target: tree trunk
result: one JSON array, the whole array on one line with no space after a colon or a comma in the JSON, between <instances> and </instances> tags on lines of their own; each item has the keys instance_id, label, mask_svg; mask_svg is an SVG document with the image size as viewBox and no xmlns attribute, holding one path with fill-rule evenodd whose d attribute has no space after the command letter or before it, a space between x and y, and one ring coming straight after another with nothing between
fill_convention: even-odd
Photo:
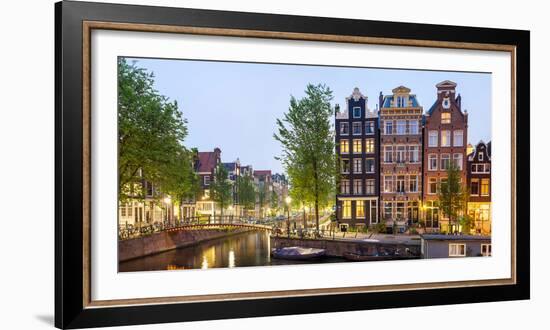
<instances>
[{"instance_id":1,"label":"tree trunk","mask_svg":"<svg viewBox=\"0 0 550 330\"><path fill-rule=\"evenodd\" d=\"M319 202L319 198L318 183L319 177L318 179L317 164L316 160L313 164L314 176L314 185L315 205L315 211L316 229L318 233L319 231L319 208L318 210Z\"/></svg>"}]
</instances>

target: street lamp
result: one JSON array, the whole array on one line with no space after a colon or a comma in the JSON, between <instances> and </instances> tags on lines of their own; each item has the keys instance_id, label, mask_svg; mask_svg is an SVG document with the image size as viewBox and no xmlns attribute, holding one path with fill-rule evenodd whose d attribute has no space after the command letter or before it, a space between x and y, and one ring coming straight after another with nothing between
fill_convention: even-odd
<instances>
[{"instance_id":1,"label":"street lamp","mask_svg":"<svg viewBox=\"0 0 550 330\"><path fill-rule=\"evenodd\" d=\"M291 197L289 196L288 195L285 199L285 201L287 205L287 236L290 237L290 209Z\"/></svg>"}]
</instances>

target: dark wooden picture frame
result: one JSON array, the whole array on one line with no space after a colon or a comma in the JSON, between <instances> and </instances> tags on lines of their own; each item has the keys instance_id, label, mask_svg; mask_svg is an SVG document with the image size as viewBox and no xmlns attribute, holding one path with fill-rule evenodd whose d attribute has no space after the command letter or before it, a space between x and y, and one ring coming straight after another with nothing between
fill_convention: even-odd
<instances>
[{"instance_id":1,"label":"dark wooden picture frame","mask_svg":"<svg viewBox=\"0 0 550 330\"><path fill-rule=\"evenodd\" d=\"M530 115L530 37L527 31L310 17L158 7L62 1L55 5L56 126L55 249L55 325L60 328L73 328L124 325L327 312L529 299L530 279L529 241L530 219L530 167L529 119ZM181 297L141 299L137 301L93 302L90 297L90 201L91 195L90 150L90 36L93 29L196 34L377 44L509 51L512 56L512 201L512 279L504 281L497 280L439 283L431 285L401 285L397 291L390 285L371 288L344 288L330 290L299 290L295 292L268 292L260 294L249 293L200 297Z\"/></svg>"}]
</instances>

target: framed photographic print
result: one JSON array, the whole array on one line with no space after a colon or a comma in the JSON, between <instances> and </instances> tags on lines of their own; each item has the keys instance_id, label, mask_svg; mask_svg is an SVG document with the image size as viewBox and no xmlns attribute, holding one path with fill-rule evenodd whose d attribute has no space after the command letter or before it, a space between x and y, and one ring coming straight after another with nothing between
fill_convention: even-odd
<instances>
[{"instance_id":1,"label":"framed photographic print","mask_svg":"<svg viewBox=\"0 0 550 330\"><path fill-rule=\"evenodd\" d=\"M529 299L529 31L170 8L63 1L56 5L56 327L71 328L185 321L525 299Z\"/></svg>"}]
</instances>

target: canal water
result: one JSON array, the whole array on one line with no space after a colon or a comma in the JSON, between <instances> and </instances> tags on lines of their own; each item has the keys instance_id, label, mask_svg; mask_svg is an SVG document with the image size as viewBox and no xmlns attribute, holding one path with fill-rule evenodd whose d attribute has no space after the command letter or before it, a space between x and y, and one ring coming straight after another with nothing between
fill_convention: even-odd
<instances>
[{"instance_id":1,"label":"canal water","mask_svg":"<svg viewBox=\"0 0 550 330\"><path fill-rule=\"evenodd\" d=\"M189 247L177 249L157 254L119 263L119 272L166 270L199 269L256 266L282 265L321 263L344 262L346 259L338 258L324 258L311 261L295 261L275 259L270 256L270 243L269 234L264 231L255 231L234 235L226 238L208 241Z\"/></svg>"}]
</instances>

